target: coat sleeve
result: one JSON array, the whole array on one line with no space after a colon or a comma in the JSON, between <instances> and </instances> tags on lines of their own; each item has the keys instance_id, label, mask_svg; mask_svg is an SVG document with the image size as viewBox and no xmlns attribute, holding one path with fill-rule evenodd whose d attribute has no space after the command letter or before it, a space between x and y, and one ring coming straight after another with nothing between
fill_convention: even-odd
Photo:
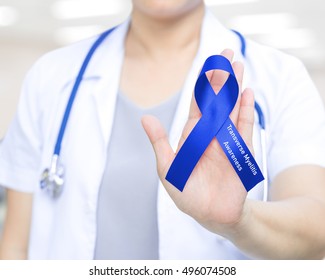
<instances>
[{"instance_id":1,"label":"coat sleeve","mask_svg":"<svg viewBox=\"0 0 325 280\"><path fill-rule=\"evenodd\" d=\"M39 168L40 164L41 150L41 136L40 121L41 115L38 85L40 80L40 63L36 63L28 73L23 84L17 111L11 124L5 136L0 145L0 185L5 187L24 192L33 192L39 185L40 172Z\"/></svg>"},{"instance_id":2,"label":"coat sleeve","mask_svg":"<svg viewBox=\"0 0 325 280\"><path fill-rule=\"evenodd\" d=\"M292 166L308 164L317 165L325 167L325 116L324 105L317 90L305 68L299 60L290 57L286 62L286 71L282 73L278 80L281 84L276 101L273 112L271 112L271 118L269 130L269 134L268 167L271 180L281 171Z\"/></svg>"}]
</instances>

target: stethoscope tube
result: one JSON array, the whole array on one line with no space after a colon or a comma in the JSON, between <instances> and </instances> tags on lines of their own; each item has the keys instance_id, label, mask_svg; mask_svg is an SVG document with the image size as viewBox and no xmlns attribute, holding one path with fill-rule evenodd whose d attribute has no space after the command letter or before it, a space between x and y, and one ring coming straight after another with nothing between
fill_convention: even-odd
<instances>
[{"instance_id":1,"label":"stethoscope tube","mask_svg":"<svg viewBox=\"0 0 325 280\"><path fill-rule=\"evenodd\" d=\"M61 147L61 145L66 128L67 123L71 112L72 107L84 74L92 57L96 50L104 40L115 28L113 28L103 33L102 33L92 46L87 55L80 69L68 101L64 114L59 132L54 151L54 155L60 155Z\"/></svg>"}]
</instances>

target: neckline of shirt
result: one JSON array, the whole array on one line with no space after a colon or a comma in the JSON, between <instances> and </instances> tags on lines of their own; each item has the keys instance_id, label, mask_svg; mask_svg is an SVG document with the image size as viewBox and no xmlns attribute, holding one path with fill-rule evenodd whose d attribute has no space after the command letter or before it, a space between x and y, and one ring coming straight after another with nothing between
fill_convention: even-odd
<instances>
[{"instance_id":1,"label":"neckline of shirt","mask_svg":"<svg viewBox=\"0 0 325 280\"><path fill-rule=\"evenodd\" d=\"M121 100L130 107L132 107L134 110L139 111L143 113L147 113L159 111L163 111L168 107L170 106L178 103L181 93L181 91L178 92L172 95L158 104L153 106L147 107L143 107L138 105L120 90L119 90L118 94L118 98Z\"/></svg>"}]
</instances>

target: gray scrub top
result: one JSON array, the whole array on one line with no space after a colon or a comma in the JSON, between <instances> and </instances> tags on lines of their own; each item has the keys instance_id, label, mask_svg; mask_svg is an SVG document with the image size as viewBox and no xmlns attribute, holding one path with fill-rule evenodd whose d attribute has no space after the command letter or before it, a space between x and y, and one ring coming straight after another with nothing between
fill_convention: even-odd
<instances>
[{"instance_id":1,"label":"gray scrub top","mask_svg":"<svg viewBox=\"0 0 325 280\"><path fill-rule=\"evenodd\" d=\"M110 142L108 148L106 166L99 192L97 214L97 236L94 259L113 259L117 260L126 259L132 260L139 259L159 259L158 246L157 201L157 193L158 177L154 152L141 124L141 117L146 114L154 115L159 119L167 131L169 131L176 109L180 94L176 94L166 101L159 105L151 108L145 109L139 107L120 92L117 98L116 110Z\"/></svg>"}]
</instances>

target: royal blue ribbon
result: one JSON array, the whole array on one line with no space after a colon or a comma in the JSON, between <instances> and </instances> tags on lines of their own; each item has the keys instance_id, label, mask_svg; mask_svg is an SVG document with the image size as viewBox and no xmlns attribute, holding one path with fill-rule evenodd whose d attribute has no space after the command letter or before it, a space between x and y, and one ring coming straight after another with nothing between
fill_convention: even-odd
<instances>
[{"instance_id":1,"label":"royal blue ribbon","mask_svg":"<svg viewBox=\"0 0 325 280\"><path fill-rule=\"evenodd\" d=\"M166 176L166 180L182 192L188 179L200 158L214 137L216 137L221 147L243 184L247 192L264 179L262 174L254 158L229 117L236 103L239 92L239 87L234 73L231 64L228 59L220 55L216 55L208 58L205 62L196 83L194 92L196 101L202 114L200 119L189 135L176 156ZM229 77L217 95L215 93L205 73L211 70L222 70L229 73Z\"/></svg>"}]
</instances>

